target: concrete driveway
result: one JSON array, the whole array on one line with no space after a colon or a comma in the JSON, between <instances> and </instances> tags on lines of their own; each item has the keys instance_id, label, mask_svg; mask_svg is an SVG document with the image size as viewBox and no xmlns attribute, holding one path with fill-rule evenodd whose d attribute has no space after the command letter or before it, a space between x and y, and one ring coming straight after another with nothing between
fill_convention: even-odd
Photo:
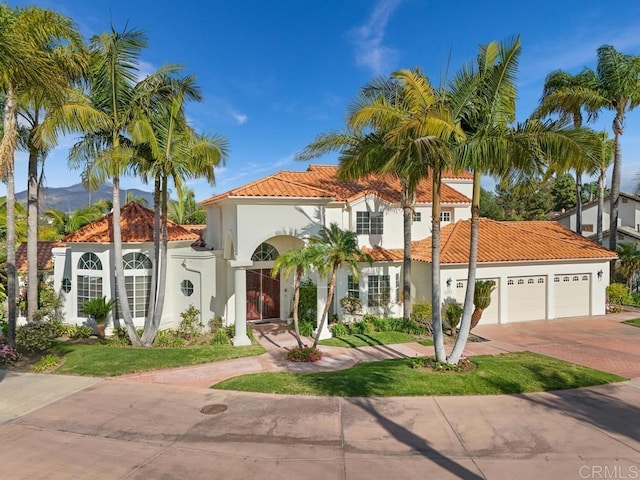
<instances>
[{"instance_id":1,"label":"concrete driveway","mask_svg":"<svg viewBox=\"0 0 640 480\"><path fill-rule=\"evenodd\" d=\"M640 378L640 328L622 323L623 320L639 318L640 312L633 311L599 316L539 321L524 322L502 325L480 325L472 332L492 341L468 345L467 352L471 354L496 353L527 350L631 378Z\"/></svg>"}]
</instances>

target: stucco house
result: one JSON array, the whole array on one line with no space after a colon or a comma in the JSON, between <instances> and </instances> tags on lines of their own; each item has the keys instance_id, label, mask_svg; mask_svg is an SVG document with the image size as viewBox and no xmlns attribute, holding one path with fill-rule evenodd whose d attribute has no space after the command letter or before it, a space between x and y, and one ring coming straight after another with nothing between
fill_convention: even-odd
<instances>
[{"instance_id":1,"label":"stucco house","mask_svg":"<svg viewBox=\"0 0 640 480\"><path fill-rule=\"evenodd\" d=\"M342 316L339 299L348 295L358 295L367 311L392 316L401 315L401 283L403 228L399 181L391 176L373 176L350 182L337 179L337 166L312 165L304 171L282 171L200 202L208 217L202 239L177 225L171 225L165 310L161 328L176 327L180 313L191 304L201 311L204 321L219 315L227 325L236 325L234 345L248 344L246 322L290 318L293 278L271 277L272 264L279 254L304 245L307 238L331 223L358 233L359 247L373 255L374 265L363 264L358 282L345 270L340 272L332 311ZM481 220L478 279L494 279L497 284L492 304L483 316L482 323L502 323L605 313L605 288L609 281L609 263L617 255L554 222L499 222ZM54 248L55 285L66 297L67 321L82 322L81 302L96 295L115 296L113 251L109 215L65 238L66 247ZM449 172L444 174L442 190L442 298L451 297L462 300L464 294L469 233L471 174ZM132 203L123 209L122 230L129 302L142 324L151 256L152 212ZM427 179L419 184L412 232L413 244L412 300L431 299L431 182ZM311 277L318 286L318 313L326 303L326 280L313 273Z\"/></svg>"},{"instance_id":2,"label":"stucco house","mask_svg":"<svg viewBox=\"0 0 640 480\"><path fill-rule=\"evenodd\" d=\"M617 243L623 242L640 243L640 197L627 193L621 192L619 201ZM582 235L588 238L595 239L597 228L597 209L598 203L596 201L588 203L583 206L582 221ZM555 217L554 220L570 229L575 231L577 220L576 209L573 208ZM609 245L610 197L605 197L603 208L603 245Z\"/></svg>"}]
</instances>

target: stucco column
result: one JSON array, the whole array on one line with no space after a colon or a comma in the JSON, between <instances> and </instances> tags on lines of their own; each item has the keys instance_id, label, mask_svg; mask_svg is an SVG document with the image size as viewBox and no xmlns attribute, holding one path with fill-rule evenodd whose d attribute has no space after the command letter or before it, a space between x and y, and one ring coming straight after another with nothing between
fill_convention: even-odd
<instances>
[{"instance_id":1,"label":"stucco column","mask_svg":"<svg viewBox=\"0 0 640 480\"><path fill-rule=\"evenodd\" d=\"M319 326L322 320L322 314L327 303L328 287L326 277L318 275L317 282L317 325ZM324 339L331 338L331 333L328 328L328 318L321 332L319 338ZM317 333L317 327L313 334L316 335Z\"/></svg>"},{"instance_id":2,"label":"stucco column","mask_svg":"<svg viewBox=\"0 0 640 480\"><path fill-rule=\"evenodd\" d=\"M234 346L239 346L250 345L251 342L247 335L246 314L246 268L242 267L238 267L234 269L235 308L235 334L232 340Z\"/></svg>"}]
</instances>

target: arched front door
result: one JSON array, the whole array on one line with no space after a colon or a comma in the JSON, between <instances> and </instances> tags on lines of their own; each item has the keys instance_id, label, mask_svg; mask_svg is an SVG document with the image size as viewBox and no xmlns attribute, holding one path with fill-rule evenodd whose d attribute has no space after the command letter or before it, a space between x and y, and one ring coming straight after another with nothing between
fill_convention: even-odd
<instances>
[{"instance_id":1,"label":"arched front door","mask_svg":"<svg viewBox=\"0 0 640 480\"><path fill-rule=\"evenodd\" d=\"M251 320L276 319L280 317L280 275L278 274L276 278L271 277L271 269L247 269L247 276L246 284L247 292L247 312L246 316L247 320Z\"/></svg>"}]
</instances>

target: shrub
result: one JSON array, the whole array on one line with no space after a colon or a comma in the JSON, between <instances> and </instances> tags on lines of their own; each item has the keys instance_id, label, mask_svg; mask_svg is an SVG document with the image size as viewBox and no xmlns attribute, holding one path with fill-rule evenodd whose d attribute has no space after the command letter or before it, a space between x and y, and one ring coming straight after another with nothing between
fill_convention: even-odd
<instances>
[{"instance_id":1,"label":"shrub","mask_svg":"<svg viewBox=\"0 0 640 480\"><path fill-rule=\"evenodd\" d=\"M340 304L345 314L354 314L362 310L362 302L359 298L352 296L348 296L340 299Z\"/></svg>"},{"instance_id":2,"label":"shrub","mask_svg":"<svg viewBox=\"0 0 640 480\"><path fill-rule=\"evenodd\" d=\"M226 345L230 343L231 343L231 339L228 334L227 330L222 328L218 328L215 332L211 342L214 345Z\"/></svg>"},{"instance_id":3,"label":"shrub","mask_svg":"<svg viewBox=\"0 0 640 480\"><path fill-rule=\"evenodd\" d=\"M164 330L159 330L156 334L154 341L154 345L158 347L180 347L184 346L184 340L178 336L176 331L169 329Z\"/></svg>"},{"instance_id":4,"label":"shrub","mask_svg":"<svg viewBox=\"0 0 640 480\"><path fill-rule=\"evenodd\" d=\"M322 356L321 352L317 348L311 347L305 345L302 347L296 347L291 349L286 355L286 359L295 362L314 362L320 360Z\"/></svg>"},{"instance_id":5,"label":"shrub","mask_svg":"<svg viewBox=\"0 0 640 480\"><path fill-rule=\"evenodd\" d=\"M4 337L0 337L0 365L12 365L20 359L20 355L17 349L9 345Z\"/></svg>"},{"instance_id":6,"label":"shrub","mask_svg":"<svg viewBox=\"0 0 640 480\"><path fill-rule=\"evenodd\" d=\"M463 311L463 307L457 302L453 299L447 299L443 305L442 313L445 320L450 330L455 330L460 322Z\"/></svg>"},{"instance_id":7,"label":"shrub","mask_svg":"<svg viewBox=\"0 0 640 480\"><path fill-rule=\"evenodd\" d=\"M185 311L180 314L182 319L178 327L177 332L179 336L187 340L190 340L200 335L204 326L200 318L200 311L191 304Z\"/></svg>"},{"instance_id":8,"label":"shrub","mask_svg":"<svg viewBox=\"0 0 640 480\"><path fill-rule=\"evenodd\" d=\"M54 369L58 366L59 362L59 358L55 355L50 354L43 357L36 363L32 367L34 371L38 373L50 371Z\"/></svg>"},{"instance_id":9,"label":"shrub","mask_svg":"<svg viewBox=\"0 0 640 480\"><path fill-rule=\"evenodd\" d=\"M210 333L214 333L215 334L218 330L222 328L223 324L222 317L218 316L220 315L216 315L210 319L207 325Z\"/></svg>"},{"instance_id":10,"label":"shrub","mask_svg":"<svg viewBox=\"0 0 640 480\"><path fill-rule=\"evenodd\" d=\"M451 372L462 373L470 371L475 369L475 365L468 357L462 356L458 363L454 365L449 363L440 361L436 361L434 358L430 358L431 367L434 372L444 373Z\"/></svg>"},{"instance_id":11,"label":"shrub","mask_svg":"<svg viewBox=\"0 0 640 480\"><path fill-rule=\"evenodd\" d=\"M308 337L312 337L313 335L313 331L315 328L315 323L310 321L304 320L303 320L299 322L299 327L300 335L303 336Z\"/></svg>"},{"instance_id":12,"label":"shrub","mask_svg":"<svg viewBox=\"0 0 640 480\"><path fill-rule=\"evenodd\" d=\"M235 336L235 325L231 325L227 327L222 328L226 331L228 337L232 340ZM254 335L252 330L248 325L247 328L247 335L250 340L254 340Z\"/></svg>"},{"instance_id":13,"label":"shrub","mask_svg":"<svg viewBox=\"0 0 640 480\"><path fill-rule=\"evenodd\" d=\"M369 334L375 332L376 330L375 326L373 322L367 319L368 320L363 320L358 322L354 322L351 326L351 329L354 334Z\"/></svg>"},{"instance_id":14,"label":"shrub","mask_svg":"<svg viewBox=\"0 0 640 480\"><path fill-rule=\"evenodd\" d=\"M300 295L298 309L299 319L302 320L315 323L317 316L317 287L310 278L301 282L300 287Z\"/></svg>"},{"instance_id":15,"label":"shrub","mask_svg":"<svg viewBox=\"0 0 640 480\"><path fill-rule=\"evenodd\" d=\"M20 350L31 351L45 351L51 347L51 339L55 337L57 333L55 326L51 322L45 321L34 321L21 326L16 330L16 345Z\"/></svg>"},{"instance_id":16,"label":"shrub","mask_svg":"<svg viewBox=\"0 0 640 480\"><path fill-rule=\"evenodd\" d=\"M619 311L622 309L622 305L627 304L630 298L628 286L620 283L613 283L606 287L606 293L610 311Z\"/></svg>"},{"instance_id":17,"label":"shrub","mask_svg":"<svg viewBox=\"0 0 640 480\"><path fill-rule=\"evenodd\" d=\"M65 328L67 336L71 339L75 340L78 339L85 339L90 337L93 333L93 327L86 325L77 326L79 325L70 325Z\"/></svg>"},{"instance_id":18,"label":"shrub","mask_svg":"<svg viewBox=\"0 0 640 480\"><path fill-rule=\"evenodd\" d=\"M380 332L391 331L392 329L392 320L388 318L386 318L374 317L371 321L371 322L374 326L376 331Z\"/></svg>"},{"instance_id":19,"label":"shrub","mask_svg":"<svg viewBox=\"0 0 640 480\"><path fill-rule=\"evenodd\" d=\"M425 324L409 319L410 320L402 319L392 319L391 324L393 331L402 332L414 335L423 335L429 333L425 327Z\"/></svg>"},{"instance_id":20,"label":"shrub","mask_svg":"<svg viewBox=\"0 0 640 480\"><path fill-rule=\"evenodd\" d=\"M429 359L426 357L415 357L411 359L410 363L410 367L413 369L419 369L424 368L427 364Z\"/></svg>"},{"instance_id":21,"label":"shrub","mask_svg":"<svg viewBox=\"0 0 640 480\"><path fill-rule=\"evenodd\" d=\"M640 306L640 292L632 292L630 296L632 301L632 305L635 306Z\"/></svg>"},{"instance_id":22,"label":"shrub","mask_svg":"<svg viewBox=\"0 0 640 480\"><path fill-rule=\"evenodd\" d=\"M338 323L333 326L332 333L333 337L343 337L349 335L349 328L343 323Z\"/></svg>"},{"instance_id":23,"label":"shrub","mask_svg":"<svg viewBox=\"0 0 640 480\"><path fill-rule=\"evenodd\" d=\"M424 333L430 334L433 332L432 321L432 305L428 302L424 301L414 303L412 307L412 312L410 318L412 321L417 323L421 325Z\"/></svg>"},{"instance_id":24,"label":"shrub","mask_svg":"<svg viewBox=\"0 0 640 480\"><path fill-rule=\"evenodd\" d=\"M115 343L125 344L131 344L130 339L126 328L124 327L118 327L113 329L113 334L114 338L111 341Z\"/></svg>"},{"instance_id":25,"label":"shrub","mask_svg":"<svg viewBox=\"0 0 640 480\"><path fill-rule=\"evenodd\" d=\"M0 337L8 337L9 330L9 326L8 321L6 318L5 319L3 315L0 311Z\"/></svg>"}]
</instances>

